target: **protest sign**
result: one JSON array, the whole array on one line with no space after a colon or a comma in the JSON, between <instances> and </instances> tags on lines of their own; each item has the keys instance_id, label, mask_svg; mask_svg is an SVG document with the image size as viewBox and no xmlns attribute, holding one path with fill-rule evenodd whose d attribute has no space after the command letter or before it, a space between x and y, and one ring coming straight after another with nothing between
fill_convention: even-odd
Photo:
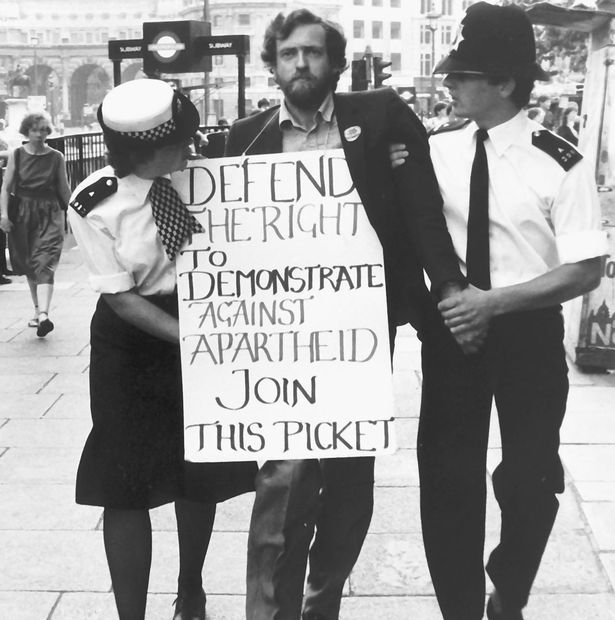
<instances>
[{"instance_id":1,"label":"protest sign","mask_svg":"<svg viewBox=\"0 0 615 620\"><path fill-rule=\"evenodd\" d=\"M174 186L205 229L183 248L177 260L184 401L185 455L192 462L341 457L392 453L394 449L393 404L385 284L382 249L354 187L342 150L334 150L193 161L189 169L173 177Z\"/></svg>"}]
</instances>

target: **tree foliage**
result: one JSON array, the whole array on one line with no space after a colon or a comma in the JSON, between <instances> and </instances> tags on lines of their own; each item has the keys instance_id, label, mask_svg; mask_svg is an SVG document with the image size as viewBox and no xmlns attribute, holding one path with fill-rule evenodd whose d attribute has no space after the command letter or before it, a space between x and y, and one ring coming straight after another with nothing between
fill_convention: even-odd
<instances>
[{"instance_id":1,"label":"tree foliage","mask_svg":"<svg viewBox=\"0 0 615 620\"><path fill-rule=\"evenodd\" d=\"M568 79L581 80L586 68L588 35L586 33L567 29L548 26L538 26L534 26L536 39L537 57L538 62L548 71L552 72L564 80ZM504 0L501 4L515 4L526 7L536 4L545 0ZM554 4L567 7L572 6L574 0L563 0Z\"/></svg>"}]
</instances>

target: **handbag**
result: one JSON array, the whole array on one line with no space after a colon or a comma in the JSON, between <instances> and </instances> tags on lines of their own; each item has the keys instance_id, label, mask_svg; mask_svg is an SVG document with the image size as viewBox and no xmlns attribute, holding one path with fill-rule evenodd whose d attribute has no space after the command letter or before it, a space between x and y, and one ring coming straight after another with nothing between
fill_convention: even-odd
<instances>
[{"instance_id":1,"label":"handbag","mask_svg":"<svg viewBox=\"0 0 615 620\"><path fill-rule=\"evenodd\" d=\"M15 193L19 185L19 154L20 146L14 151L15 166L13 184L14 191L9 194L8 203L7 215L10 222L14 224L17 219L20 200L19 196Z\"/></svg>"},{"instance_id":2,"label":"handbag","mask_svg":"<svg viewBox=\"0 0 615 620\"><path fill-rule=\"evenodd\" d=\"M14 224L17 219L18 215L18 210L20 199L17 195L13 194L9 194L8 201L8 207L7 211L8 211L7 215L10 222Z\"/></svg>"}]
</instances>

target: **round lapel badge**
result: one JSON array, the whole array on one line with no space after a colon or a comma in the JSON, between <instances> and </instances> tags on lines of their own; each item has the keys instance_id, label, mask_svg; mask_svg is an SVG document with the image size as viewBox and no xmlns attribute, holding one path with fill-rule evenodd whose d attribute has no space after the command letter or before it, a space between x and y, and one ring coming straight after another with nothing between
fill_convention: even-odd
<instances>
[{"instance_id":1,"label":"round lapel badge","mask_svg":"<svg viewBox=\"0 0 615 620\"><path fill-rule=\"evenodd\" d=\"M353 142L360 136L361 132L361 128L358 126L352 126L345 129L344 134L345 139L349 142Z\"/></svg>"}]
</instances>

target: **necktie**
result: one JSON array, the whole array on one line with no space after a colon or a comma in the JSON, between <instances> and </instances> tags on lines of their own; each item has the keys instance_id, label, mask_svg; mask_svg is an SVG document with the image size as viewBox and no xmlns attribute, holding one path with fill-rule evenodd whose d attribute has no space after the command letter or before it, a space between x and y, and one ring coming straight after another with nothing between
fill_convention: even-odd
<instances>
[{"instance_id":1,"label":"necktie","mask_svg":"<svg viewBox=\"0 0 615 620\"><path fill-rule=\"evenodd\" d=\"M153 217L166 252L170 260L173 260L183 242L190 233L203 232L201 225L188 211L174 188L173 188L169 179L162 177L157 177L154 181L148 195L152 208Z\"/></svg>"},{"instance_id":2,"label":"necktie","mask_svg":"<svg viewBox=\"0 0 615 620\"><path fill-rule=\"evenodd\" d=\"M484 142L488 137L487 130L479 129L476 134L476 149L471 173L469 211L466 256L467 275L470 283L484 290L491 288L490 275L489 248L489 180L488 165Z\"/></svg>"}]
</instances>

